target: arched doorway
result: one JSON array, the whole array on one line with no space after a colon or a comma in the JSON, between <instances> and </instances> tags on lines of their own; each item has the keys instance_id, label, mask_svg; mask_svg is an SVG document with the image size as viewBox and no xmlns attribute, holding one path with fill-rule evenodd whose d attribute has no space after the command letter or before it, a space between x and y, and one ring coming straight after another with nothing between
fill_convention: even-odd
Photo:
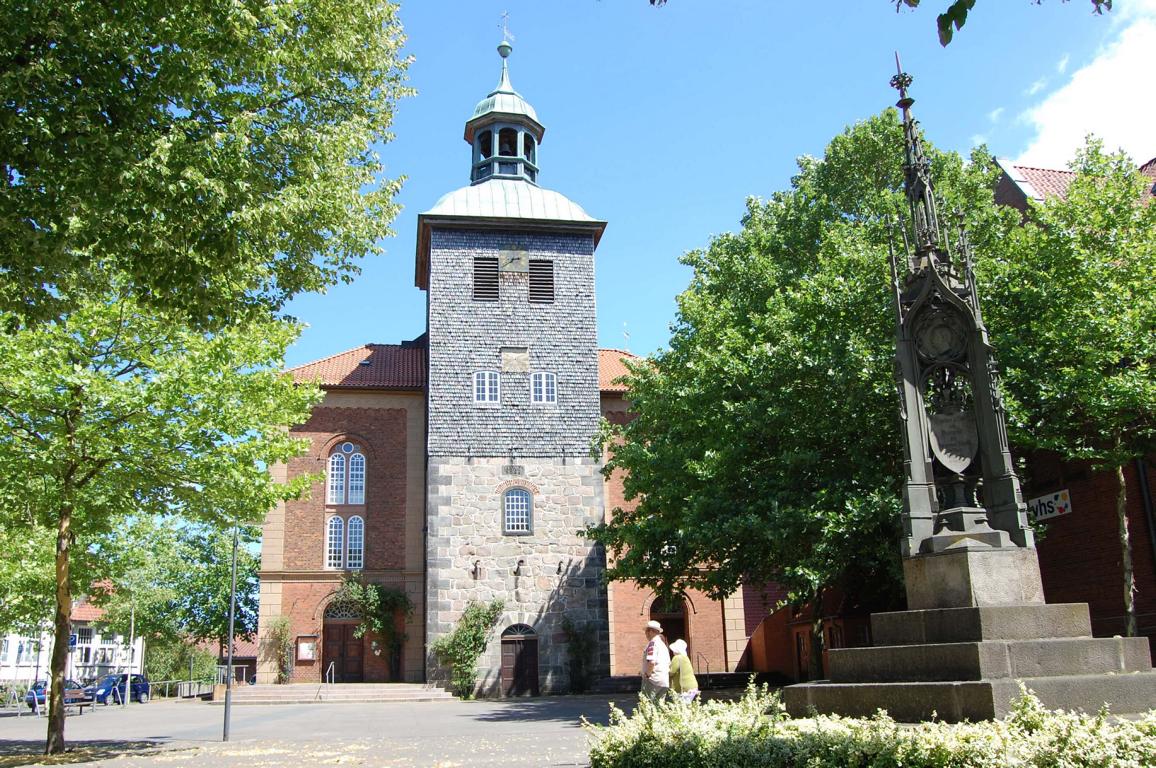
<instances>
[{"instance_id":1,"label":"arched doorway","mask_svg":"<svg viewBox=\"0 0 1156 768\"><path fill-rule=\"evenodd\" d=\"M355 631L361 621L360 613L351 604L334 602L327 606L324 614L323 631L323 656L322 677L324 681L332 663L334 682L359 683L364 681L364 639L355 636Z\"/></svg>"},{"instance_id":2,"label":"arched doorway","mask_svg":"<svg viewBox=\"0 0 1156 768\"><path fill-rule=\"evenodd\" d=\"M660 598L655 599L650 608L650 619L657 621L663 626L663 637L668 645L678 639L682 639L688 643L688 656L690 652L689 648L692 644L689 634L686 600L680 596L666 599Z\"/></svg>"},{"instance_id":3,"label":"arched doorway","mask_svg":"<svg viewBox=\"0 0 1156 768\"><path fill-rule=\"evenodd\" d=\"M538 638L532 627L524 624L514 624L503 631L501 638L501 687L503 696L539 696L538 657Z\"/></svg>"}]
</instances>

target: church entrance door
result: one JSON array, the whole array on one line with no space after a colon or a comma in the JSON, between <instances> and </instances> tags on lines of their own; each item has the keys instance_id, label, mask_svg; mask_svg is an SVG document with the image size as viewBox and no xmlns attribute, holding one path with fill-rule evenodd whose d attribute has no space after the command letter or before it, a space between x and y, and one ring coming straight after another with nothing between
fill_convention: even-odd
<instances>
[{"instance_id":1,"label":"church entrance door","mask_svg":"<svg viewBox=\"0 0 1156 768\"><path fill-rule=\"evenodd\" d=\"M650 618L659 622L663 628L663 637L667 645L679 639L683 639L692 647L689 631L686 601L679 596L668 600L656 599L651 607ZM692 652L688 649L688 655Z\"/></svg>"},{"instance_id":2,"label":"church entrance door","mask_svg":"<svg viewBox=\"0 0 1156 768\"><path fill-rule=\"evenodd\" d=\"M508 628L503 632L501 640L501 686L503 696L539 696L538 659L538 639L533 629L525 624L517 624Z\"/></svg>"},{"instance_id":3,"label":"church entrance door","mask_svg":"<svg viewBox=\"0 0 1156 768\"><path fill-rule=\"evenodd\" d=\"M363 653L364 649L363 639L354 636L354 632L359 622L355 621L325 621L323 628L323 677L333 663L334 682L351 683L359 683L364 681Z\"/></svg>"}]
</instances>

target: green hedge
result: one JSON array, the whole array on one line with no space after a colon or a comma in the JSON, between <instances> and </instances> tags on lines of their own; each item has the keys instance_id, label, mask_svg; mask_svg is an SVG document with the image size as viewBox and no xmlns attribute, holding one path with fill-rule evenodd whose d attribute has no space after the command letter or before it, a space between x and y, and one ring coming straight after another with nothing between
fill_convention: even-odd
<instances>
[{"instance_id":1,"label":"green hedge","mask_svg":"<svg viewBox=\"0 0 1156 768\"><path fill-rule=\"evenodd\" d=\"M788 719L778 695L750 686L741 701L687 704L672 700L655 705L643 700L632 717L612 706L609 726L585 725L591 735L591 768L830 768L1004 768L1011 766L1046 768L1137 768L1156 765L1156 710L1136 721L1113 719L1105 710L1096 716L1048 711L1026 690L1004 721L954 724L930 722L913 725L898 724L882 713L865 720L830 716L796 720Z\"/></svg>"}]
</instances>

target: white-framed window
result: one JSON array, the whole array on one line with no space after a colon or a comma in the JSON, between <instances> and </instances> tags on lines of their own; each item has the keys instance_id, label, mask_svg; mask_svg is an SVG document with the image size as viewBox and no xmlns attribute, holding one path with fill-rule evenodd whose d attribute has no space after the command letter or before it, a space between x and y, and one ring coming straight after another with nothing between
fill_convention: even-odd
<instances>
[{"instance_id":1,"label":"white-framed window","mask_svg":"<svg viewBox=\"0 0 1156 768\"><path fill-rule=\"evenodd\" d=\"M365 504L365 496L366 466L365 457L362 453L352 453L349 458L348 477L348 491L347 504Z\"/></svg>"},{"instance_id":2,"label":"white-framed window","mask_svg":"<svg viewBox=\"0 0 1156 768\"><path fill-rule=\"evenodd\" d=\"M359 446L351 442L347 441L340 444L330 456L328 467L326 504L348 504L361 505L365 503L366 474L366 459Z\"/></svg>"},{"instance_id":3,"label":"white-framed window","mask_svg":"<svg viewBox=\"0 0 1156 768\"><path fill-rule=\"evenodd\" d=\"M557 398L556 377L554 373L544 372L534 372L531 376L531 402L537 404L553 404L557 403Z\"/></svg>"},{"instance_id":4,"label":"white-framed window","mask_svg":"<svg viewBox=\"0 0 1156 768\"><path fill-rule=\"evenodd\" d=\"M513 488L503 493L503 530L504 534L523 535L532 533L532 496L528 490L521 488Z\"/></svg>"},{"instance_id":5,"label":"white-framed window","mask_svg":"<svg viewBox=\"0 0 1156 768\"><path fill-rule=\"evenodd\" d=\"M474 372L474 402L478 404L496 404L500 402L499 375L497 371L484 371Z\"/></svg>"},{"instance_id":6,"label":"white-framed window","mask_svg":"<svg viewBox=\"0 0 1156 768\"><path fill-rule=\"evenodd\" d=\"M0 663L7 663L9 659L9 646L10 642L8 638L3 638L0 642Z\"/></svg>"},{"instance_id":7,"label":"white-framed window","mask_svg":"<svg viewBox=\"0 0 1156 768\"><path fill-rule=\"evenodd\" d=\"M344 520L340 517L335 515L329 518L327 525L327 535L325 568L330 569L339 569L343 568L344 540Z\"/></svg>"},{"instance_id":8,"label":"white-framed window","mask_svg":"<svg viewBox=\"0 0 1156 768\"><path fill-rule=\"evenodd\" d=\"M353 516L348 521L346 531L347 540L346 555L346 568L350 570L361 570L364 566L364 519L359 516Z\"/></svg>"},{"instance_id":9,"label":"white-framed window","mask_svg":"<svg viewBox=\"0 0 1156 768\"><path fill-rule=\"evenodd\" d=\"M333 453L329 460L329 472L327 488L327 504L339 504L344 502L346 467L345 455L339 453Z\"/></svg>"}]
</instances>

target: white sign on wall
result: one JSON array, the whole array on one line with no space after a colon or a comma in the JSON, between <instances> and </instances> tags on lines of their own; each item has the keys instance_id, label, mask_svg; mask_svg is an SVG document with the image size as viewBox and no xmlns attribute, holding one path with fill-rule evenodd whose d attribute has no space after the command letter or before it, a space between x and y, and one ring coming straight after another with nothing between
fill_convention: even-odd
<instances>
[{"instance_id":1,"label":"white sign on wall","mask_svg":"<svg viewBox=\"0 0 1156 768\"><path fill-rule=\"evenodd\" d=\"M1069 491L1065 489L1051 494L1028 500L1027 505L1029 514L1033 520L1045 520L1070 513L1072 509Z\"/></svg>"}]
</instances>

